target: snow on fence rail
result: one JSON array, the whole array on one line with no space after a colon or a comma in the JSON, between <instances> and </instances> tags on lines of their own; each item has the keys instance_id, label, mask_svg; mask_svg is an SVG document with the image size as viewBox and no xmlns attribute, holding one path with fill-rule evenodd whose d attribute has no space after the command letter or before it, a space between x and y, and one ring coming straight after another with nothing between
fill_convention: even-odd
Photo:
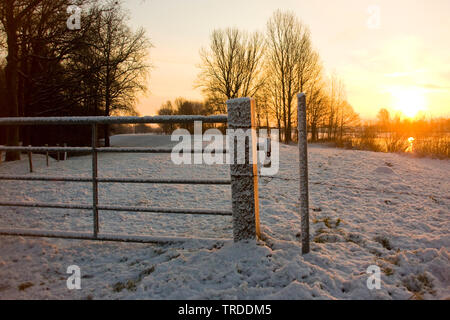
<instances>
[{"instance_id":1,"label":"snow on fence rail","mask_svg":"<svg viewBox=\"0 0 450 320\"><path fill-rule=\"evenodd\" d=\"M227 123L228 119L227 115L202 116L200 115L167 115L163 116L130 117L125 116L123 117L105 117L101 116L91 117L26 117L0 118L0 125L62 125L66 124L77 125L85 125L92 124L90 125L107 124L148 124L171 123L191 123L195 121L200 121L204 123Z\"/></svg>"},{"instance_id":2,"label":"snow on fence rail","mask_svg":"<svg viewBox=\"0 0 450 320\"><path fill-rule=\"evenodd\" d=\"M99 210L106 211L128 211L179 214L233 216L233 233L235 241L253 239L260 235L259 224L258 187L257 164L250 164L249 152L256 154L257 149L255 136L246 152L246 164L231 164L231 179L213 180L148 179L116 178L98 178L98 153L171 153L173 149L149 148L115 148L97 147L97 125L104 124L168 123L190 123L196 121L200 121L204 123L227 123L230 128L255 129L255 100L248 98L241 98L227 101L228 109L228 115L204 116L181 115L146 117L72 117L0 118L0 125L91 125L92 131L91 147L42 147L0 146L0 151L33 152L64 152L83 153L88 152L92 154L92 177L59 177L37 176L0 176L0 180L51 181L92 182L92 204L29 203L11 202L0 202L0 206L7 207L57 208L68 209L93 210L93 234L39 230L0 229L0 235L7 235L111 241L138 242L162 242L179 241L184 238L151 237L145 236L124 236L100 234L99 217ZM98 196L98 183L136 183L226 185L231 185L232 193L232 211L214 210L183 209L115 206L99 205ZM194 153L202 153L204 150L190 150Z\"/></svg>"}]
</instances>

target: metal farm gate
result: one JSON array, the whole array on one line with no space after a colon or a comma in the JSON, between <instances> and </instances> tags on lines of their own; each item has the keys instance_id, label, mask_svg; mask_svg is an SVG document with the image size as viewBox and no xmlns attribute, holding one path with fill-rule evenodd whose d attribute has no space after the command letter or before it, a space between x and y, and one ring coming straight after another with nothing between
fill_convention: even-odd
<instances>
[{"instance_id":1,"label":"metal farm gate","mask_svg":"<svg viewBox=\"0 0 450 320\"><path fill-rule=\"evenodd\" d=\"M146 117L78 117L14 118L0 118L0 125L7 126L42 125L90 125L92 129L92 142L90 147L43 147L1 146L0 151L12 151L33 153L44 152L67 153L92 153L92 177L43 176L27 175L22 176L12 175L1 175L0 180L42 181L57 182L92 182L92 204L39 203L35 202L13 202L1 201L0 206L5 207L51 208L64 209L91 210L93 221L92 233L58 232L47 230L0 229L0 235L60 238L111 241L151 243L156 242L184 241L188 238L118 235L104 234L100 233L99 216L99 211L120 211L177 214L202 215L233 216L234 232L234 240L255 239L259 234L258 200L257 189L258 178L252 164L240 165L231 165L231 178L218 180L151 179L123 178L102 178L98 176L98 153L171 153L173 149L148 148L97 147L97 133L98 125L107 124L145 124L168 123L191 123L198 121L205 123L228 123L228 128L253 128L255 104L254 99L245 98L228 101L229 115L205 116L187 116L181 115ZM98 193L98 183L162 184L221 185L232 185L233 211L215 210L120 206L115 206L99 204ZM191 153L203 153L203 150L191 150ZM257 148L254 140L250 148ZM250 198L247 194L254 194Z\"/></svg>"},{"instance_id":2,"label":"metal farm gate","mask_svg":"<svg viewBox=\"0 0 450 320\"><path fill-rule=\"evenodd\" d=\"M0 118L0 126L49 125L90 125L92 129L92 142L90 147L42 147L0 146L0 151L34 152L53 152L92 153L92 177L35 176L31 175L18 176L12 175L0 175L0 180L83 182L92 182L92 204L37 203L33 202L14 202L0 201L0 207L17 207L91 210L93 222L92 233L81 233L45 230L15 229L0 228L0 236L19 236L127 242L152 243L185 241L192 238L172 237L138 236L107 234L100 233L99 211L111 211L201 215L232 216L234 241L260 239L258 184L258 174L257 163L251 163L250 159L257 153L257 140L255 135L245 149L245 163L237 164L234 157L230 167L230 178L218 180L147 179L127 178L106 178L98 177L98 153L171 153L173 149L148 148L97 147L97 133L98 125L107 124L136 124L191 123L197 121L204 123L227 123L230 129L256 130L255 100L250 98L240 98L227 101L228 115L204 116L189 115L144 117L49 117L19 118ZM124 206L115 206L99 204L98 183L162 184L221 185L231 185L232 201L232 211ZM298 111L300 195L302 253L309 253L309 209L306 114L306 99L304 94L298 94ZM191 153L203 153L203 150L191 150ZM210 240L225 240L223 239L206 239ZM223 150L224 154L230 150Z\"/></svg>"}]
</instances>

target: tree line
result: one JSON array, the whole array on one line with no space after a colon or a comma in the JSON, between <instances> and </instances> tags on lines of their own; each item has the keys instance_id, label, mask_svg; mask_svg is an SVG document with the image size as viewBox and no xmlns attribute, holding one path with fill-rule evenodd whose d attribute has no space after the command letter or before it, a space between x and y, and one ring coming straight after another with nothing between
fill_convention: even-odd
<instances>
[{"instance_id":1,"label":"tree line","mask_svg":"<svg viewBox=\"0 0 450 320\"><path fill-rule=\"evenodd\" d=\"M168 101L162 105L158 111L158 115L210 115L215 113L214 107L209 101L204 102L200 101L192 101L182 98L177 98L174 102ZM169 134L173 132L176 129L180 128L185 129L193 134L194 128L193 124L182 124L166 123L164 124L160 124L160 127L164 133ZM206 129L213 126L208 124L203 124L203 128Z\"/></svg>"},{"instance_id":2,"label":"tree line","mask_svg":"<svg viewBox=\"0 0 450 320\"><path fill-rule=\"evenodd\" d=\"M102 115L107 116L121 114L136 115L135 104L136 93L146 90L146 79L149 73L148 50L151 44L143 29L133 30L128 26L128 16L119 1L105 0L80 0L72 2L82 9L80 30L70 30L67 26L67 0L5 0L0 3L0 57L3 57L0 64L0 116L7 117L70 116L91 116ZM44 144L69 143L69 145L86 145L90 140L90 131L78 126L26 127L12 127L0 128L0 143L15 146L21 141L25 144ZM109 146L109 127L104 125L102 135L105 140L105 145ZM20 155L16 152L7 152L6 161L17 160Z\"/></svg>"},{"instance_id":3,"label":"tree line","mask_svg":"<svg viewBox=\"0 0 450 320\"><path fill-rule=\"evenodd\" d=\"M267 23L265 33L257 32L250 33L236 28L217 29L211 33L209 47L201 49L200 54L201 61L200 70L196 86L201 89L205 98L205 110L211 113L226 113L226 100L240 97L254 97L257 102L257 121L259 127L275 127L279 129L285 143L289 143L295 136L297 124L296 96L300 91L307 94L307 118L312 140L319 140L319 128L326 128L327 139L337 139L343 136L348 128L359 124L359 117L347 101L343 83L336 75L326 76L319 54L313 47L311 34L308 27L291 12L284 12L279 10L274 13ZM167 112L167 105L163 105L159 113Z\"/></svg>"}]
</instances>

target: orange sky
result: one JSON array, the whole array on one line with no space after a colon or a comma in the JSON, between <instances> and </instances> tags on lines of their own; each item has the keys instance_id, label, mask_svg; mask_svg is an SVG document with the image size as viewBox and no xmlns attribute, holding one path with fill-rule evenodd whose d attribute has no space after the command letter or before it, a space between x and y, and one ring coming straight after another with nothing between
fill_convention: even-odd
<instances>
[{"instance_id":1,"label":"orange sky","mask_svg":"<svg viewBox=\"0 0 450 320\"><path fill-rule=\"evenodd\" d=\"M411 117L420 110L429 116L450 116L450 18L450 0L444 0L389 0L300 0L135 0L125 0L125 6L130 12L131 24L135 27L141 26L145 28L154 46L150 53L151 61L154 66L149 83L150 92L139 100L138 109L142 115L153 115L164 101L182 97L202 100L201 92L193 87L198 73L199 51L202 46L207 46L210 32L215 28L236 27L250 31L264 31L267 20L276 9L291 10L311 28L313 43L319 52L328 73L335 72L346 82L348 100L364 119L374 118L380 107L384 107L394 111L399 110ZM381 14L378 20L377 11Z\"/></svg>"}]
</instances>

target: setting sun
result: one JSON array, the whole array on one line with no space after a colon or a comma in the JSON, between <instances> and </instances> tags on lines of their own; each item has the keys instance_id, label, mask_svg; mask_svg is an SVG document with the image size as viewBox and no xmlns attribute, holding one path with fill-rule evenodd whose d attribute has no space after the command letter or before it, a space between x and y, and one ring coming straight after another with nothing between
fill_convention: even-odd
<instances>
[{"instance_id":1,"label":"setting sun","mask_svg":"<svg viewBox=\"0 0 450 320\"><path fill-rule=\"evenodd\" d=\"M403 113L406 117L412 118L416 116L420 111L424 111L427 107L427 103L426 98L424 93L416 89L397 89L392 92L393 106L394 109Z\"/></svg>"}]
</instances>

